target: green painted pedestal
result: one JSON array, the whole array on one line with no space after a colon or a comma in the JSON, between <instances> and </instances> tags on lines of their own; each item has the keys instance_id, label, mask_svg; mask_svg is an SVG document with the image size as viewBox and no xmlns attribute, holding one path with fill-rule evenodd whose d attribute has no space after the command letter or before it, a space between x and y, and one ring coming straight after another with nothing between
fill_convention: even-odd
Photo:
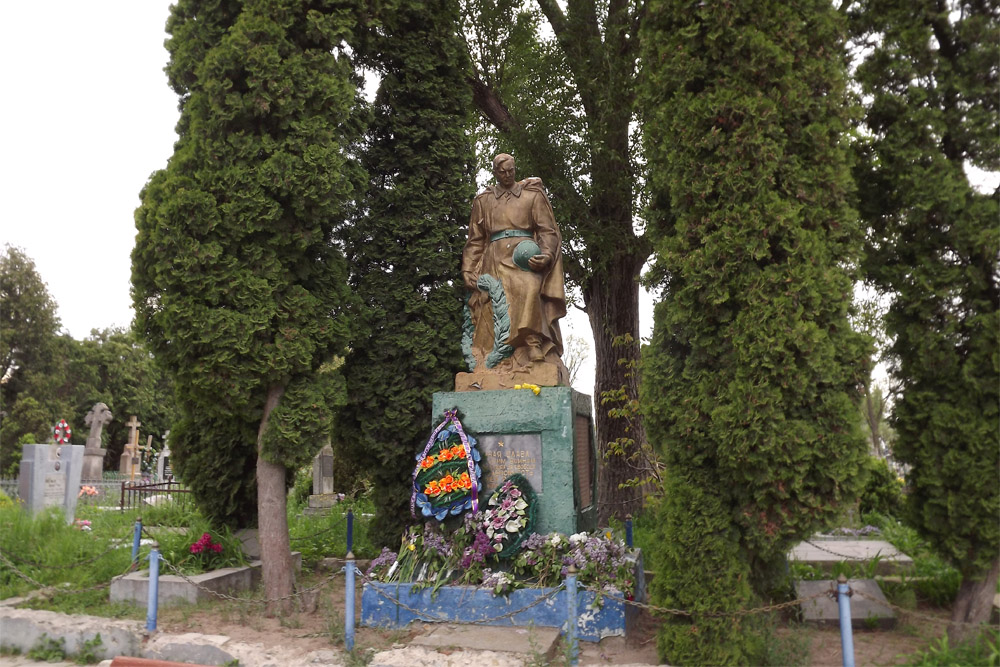
<instances>
[{"instance_id":1,"label":"green painted pedestal","mask_svg":"<svg viewBox=\"0 0 1000 667\"><path fill-rule=\"evenodd\" d=\"M510 474L518 471L531 481L538 498L538 511L535 532L543 534L554 532L569 534L596 529L597 505L597 462L590 397L566 387L542 387L538 396L529 390L507 390L452 392L438 392L433 395L433 426L440 422L446 409L457 408L464 428L478 439L483 456L484 490L480 497L484 503L497 484Z\"/></svg>"}]
</instances>

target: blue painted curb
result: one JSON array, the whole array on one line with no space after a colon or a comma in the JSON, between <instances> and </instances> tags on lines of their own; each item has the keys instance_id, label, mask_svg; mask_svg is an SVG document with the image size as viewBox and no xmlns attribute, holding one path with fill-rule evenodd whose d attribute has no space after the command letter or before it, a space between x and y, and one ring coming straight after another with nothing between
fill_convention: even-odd
<instances>
[{"instance_id":1,"label":"blue painted curb","mask_svg":"<svg viewBox=\"0 0 1000 667\"><path fill-rule=\"evenodd\" d=\"M554 588L530 588L515 590L507 596L497 596L489 589L466 586L442 586L432 598L430 587L413 591L413 583L387 583L365 582L362 595L361 625L368 627L402 628L412 622L477 623L484 625L526 627L530 625L566 629L567 591ZM600 608L593 608L595 593L580 589L578 596L577 638L594 643L607 636L623 636L638 615L638 608L624 603L619 594L604 595Z\"/></svg>"}]
</instances>

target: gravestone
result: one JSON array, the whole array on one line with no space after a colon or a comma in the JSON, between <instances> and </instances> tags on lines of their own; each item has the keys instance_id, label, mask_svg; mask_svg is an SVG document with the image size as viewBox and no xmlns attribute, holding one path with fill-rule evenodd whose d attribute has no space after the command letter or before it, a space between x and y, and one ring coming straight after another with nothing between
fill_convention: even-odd
<instances>
[{"instance_id":1,"label":"gravestone","mask_svg":"<svg viewBox=\"0 0 1000 667\"><path fill-rule=\"evenodd\" d=\"M308 505L304 510L305 515L321 515L326 513L343 498L343 494L334 493L333 465L334 459L332 445L328 444L322 448L313 461L313 493L309 496Z\"/></svg>"},{"instance_id":2,"label":"gravestone","mask_svg":"<svg viewBox=\"0 0 1000 667\"><path fill-rule=\"evenodd\" d=\"M129 438L124 450L120 458L119 467L119 473L133 480L137 474L141 475L141 461L139 452L138 437L138 430L141 425L136 416L132 415L130 420L126 425L130 428Z\"/></svg>"},{"instance_id":3,"label":"gravestone","mask_svg":"<svg viewBox=\"0 0 1000 667\"><path fill-rule=\"evenodd\" d=\"M334 493L333 464L333 452L332 445L326 444L314 459L313 466L313 495L319 495Z\"/></svg>"},{"instance_id":4,"label":"gravestone","mask_svg":"<svg viewBox=\"0 0 1000 667\"><path fill-rule=\"evenodd\" d=\"M77 499L79 494L85 447L78 445L33 445L23 445L19 479L19 496L25 504L25 509L34 515L47 507L61 507L69 524L73 521Z\"/></svg>"},{"instance_id":5,"label":"gravestone","mask_svg":"<svg viewBox=\"0 0 1000 667\"><path fill-rule=\"evenodd\" d=\"M171 452L168 439L169 431L164 434L164 447L158 455L156 468L158 480L172 479L173 475L170 460Z\"/></svg>"},{"instance_id":6,"label":"gravestone","mask_svg":"<svg viewBox=\"0 0 1000 667\"><path fill-rule=\"evenodd\" d=\"M113 420L113 415L106 404L100 402L95 404L85 417L85 424L90 427L90 432L85 446L82 479L88 481L101 480L103 476L103 468L104 460L107 450L102 448L102 428Z\"/></svg>"}]
</instances>

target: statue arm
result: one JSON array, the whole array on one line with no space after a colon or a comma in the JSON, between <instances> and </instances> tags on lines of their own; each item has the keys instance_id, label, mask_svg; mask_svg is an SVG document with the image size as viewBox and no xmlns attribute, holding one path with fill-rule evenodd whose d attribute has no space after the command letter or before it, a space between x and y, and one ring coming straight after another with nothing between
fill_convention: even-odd
<instances>
[{"instance_id":1,"label":"statue arm","mask_svg":"<svg viewBox=\"0 0 1000 667\"><path fill-rule=\"evenodd\" d=\"M536 242L539 246L541 253L549 256L551 262L561 255L561 234L555 221L553 209L543 190L535 194L532 206L532 214L535 225L535 232Z\"/></svg>"},{"instance_id":2,"label":"statue arm","mask_svg":"<svg viewBox=\"0 0 1000 667\"><path fill-rule=\"evenodd\" d=\"M476 283L481 272L482 256L489 241L483 224L484 214L480 199L478 198L474 201L469 223L468 239L463 254L461 271L463 280L466 287L474 292L477 291Z\"/></svg>"}]
</instances>

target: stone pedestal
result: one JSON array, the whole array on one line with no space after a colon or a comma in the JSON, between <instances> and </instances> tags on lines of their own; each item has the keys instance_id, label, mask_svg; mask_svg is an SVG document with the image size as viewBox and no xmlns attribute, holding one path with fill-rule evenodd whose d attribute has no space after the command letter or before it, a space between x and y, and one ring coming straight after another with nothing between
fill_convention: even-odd
<instances>
[{"instance_id":1,"label":"stone pedestal","mask_svg":"<svg viewBox=\"0 0 1000 667\"><path fill-rule=\"evenodd\" d=\"M530 390L513 390L441 392L434 393L432 427L439 423L446 409L457 408L464 428L478 439L482 460L484 490L480 497L484 500L505 477L516 472L526 476L539 499L535 532L543 534L555 531L566 534L596 530L598 500L597 495L597 462L590 397L563 386L542 388L537 396Z\"/></svg>"},{"instance_id":2,"label":"stone pedestal","mask_svg":"<svg viewBox=\"0 0 1000 667\"><path fill-rule=\"evenodd\" d=\"M19 497L24 501L26 510L34 514L47 507L60 507L66 515L67 523L72 523L79 492L83 461L84 447L79 445L23 445L19 477Z\"/></svg>"},{"instance_id":3,"label":"stone pedestal","mask_svg":"<svg viewBox=\"0 0 1000 667\"><path fill-rule=\"evenodd\" d=\"M562 362L537 362L526 365L519 365L510 360L505 360L495 369L478 368L474 371L457 373L455 380L455 389L459 392L469 391L513 389L515 385L527 383L548 387L569 386L569 374Z\"/></svg>"},{"instance_id":4,"label":"stone pedestal","mask_svg":"<svg viewBox=\"0 0 1000 667\"><path fill-rule=\"evenodd\" d=\"M84 450L83 465L81 479L85 481L99 481L103 479L103 465L104 457L107 452L106 449L87 447Z\"/></svg>"}]
</instances>

